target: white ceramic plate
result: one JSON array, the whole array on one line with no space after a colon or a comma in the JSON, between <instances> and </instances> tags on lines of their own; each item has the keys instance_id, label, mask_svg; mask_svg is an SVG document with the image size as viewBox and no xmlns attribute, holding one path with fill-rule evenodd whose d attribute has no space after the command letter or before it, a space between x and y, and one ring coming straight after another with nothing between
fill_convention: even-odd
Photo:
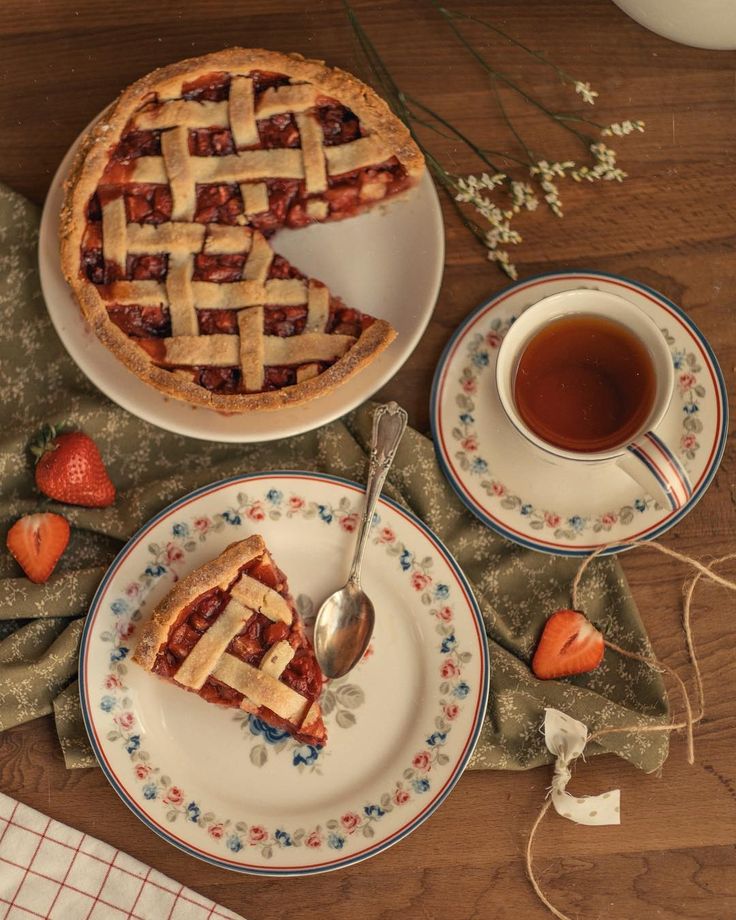
<instances>
[{"instance_id":1,"label":"white ceramic plate","mask_svg":"<svg viewBox=\"0 0 736 920\"><path fill-rule=\"evenodd\" d=\"M366 658L347 677L328 685L322 701L330 740L323 750L300 744L242 713L216 707L127 663L139 624L177 579L250 533L260 532L286 576L305 620L347 574L363 492L356 484L318 474L279 472L238 477L208 486L170 505L133 537L116 559L100 585L87 618L80 651L80 694L86 726L98 759L115 790L146 825L186 852L222 867L256 874L301 875L344 867L378 853L411 832L437 808L456 783L474 748L484 718L488 691L488 654L481 615L463 574L442 544L417 518L383 498L380 502L364 566L364 585L376 607L377 627Z\"/></svg>"},{"instance_id":2,"label":"white ceramic plate","mask_svg":"<svg viewBox=\"0 0 736 920\"><path fill-rule=\"evenodd\" d=\"M428 174L405 200L392 203L350 220L280 232L271 240L275 250L307 274L322 280L350 306L391 322L399 334L394 343L371 364L332 393L301 406L270 412L229 416L169 398L135 376L107 350L86 325L60 269L58 233L63 184L79 141L69 149L52 182L44 207L40 231L39 256L41 285L49 314L60 339L76 364L105 395L133 414L164 429L201 439L242 443L273 440L313 429L340 417L370 397L396 373L412 353L431 318L441 283L444 260L444 235L441 211L436 191Z\"/></svg>"},{"instance_id":3,"label":"white ceramic plate","mask_svg":"<svg viewBox=\"0 0 736 920\"><path fill-rule=\"evenodd\" d=\"M515 542L540 551L565 555L584 555L605 544L634 539L652 539L671 528L693 508L712 481L722 457L728 429L728 408L723 377L710 345L688 316L667 298L643 284L600 272L561 272L534 277L509 288L472 312L450 340L436 370L431 399L431 421L436 450L441 466L460 498L484 523ZM677 453L690 475L694 494L678 512L659 507L613 462L583 468L573 461L559 460L537 450L513 428L502 408L495 385L496 350L509 326L522 311L542 298L565 290L589 287L611 292L634 302L656 321L670 345L675 368L676 392L657 433ZM614 546L605 552L617 552L621 548Z\"/></svg>"}]
</instances>

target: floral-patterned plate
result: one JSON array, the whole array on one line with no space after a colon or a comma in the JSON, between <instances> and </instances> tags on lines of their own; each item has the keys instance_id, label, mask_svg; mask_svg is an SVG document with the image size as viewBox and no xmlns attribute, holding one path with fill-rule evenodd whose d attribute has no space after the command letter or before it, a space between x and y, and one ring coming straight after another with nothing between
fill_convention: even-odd
<instances>
[{"instance_id":1,"label":"floral-patterned plate","mask_svg":"<svg viewBox=\"0 0 736 920\"><path fill-rule=\"evenodd\" d=\"M431 422L435 446L441 467L460 498L480 520L512 541L540 551L564 555L584 555L601 546L618 540L653 539L681 520L703 495L717 471L726 442L728 415L725 385L715 355L703 335L684 312L664 296L640 283L601 272L561 272L536 276L506 289L471 313L451 338L436 370L431 397ZM511 425L502 408L495 386L496 352L507 329L524 310L541 299L561 291L586 287L619 294L645 310L657 323L670 346L676 373L676 390L667 414L657 432L677 453L689 472L694 488L692 497L678 512L662 508L612 462L589 467L537 452ZM613 546L605 552L615 552L622 548Z\"/></svg>"},{"instance_id":2,"label":"floral-patterned plate","mask_svg":"<svg viewBox=\"0 0 736 920\"><path fill-rule=\"evenodd\" d=\"M178 578L251 533L260 532L288 579L303 617L308 624L320 602L346 579L363 495L360 486L337 478L302 472L272 472L232 478L200 489L167 507L129 541L101 582L87 618L80 651L80 694L86 727L97 758L115 790L146 825L188 853L225 868L266 875L300 875L344 867L378 853L410 833L440 805L459 778L474 748L484 717L488 691L488 656L482 617L466 579L446 549L421 521L385 498L379 502L364 566L364 586L376 605L376 632L363 661L347 677L327 685L322 701L330 739L324 749L302 744L242 712L216 707L128 663L139 625Z\"/></svg>"}]
</instances>

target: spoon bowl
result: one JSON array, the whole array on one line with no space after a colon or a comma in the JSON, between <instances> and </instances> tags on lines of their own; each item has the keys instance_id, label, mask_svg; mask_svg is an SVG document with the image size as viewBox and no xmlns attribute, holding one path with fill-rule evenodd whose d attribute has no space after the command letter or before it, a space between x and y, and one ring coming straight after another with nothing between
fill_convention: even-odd
<instances>
[{"instance_id":1,"label":"spoon bowl","mask_svg":"<svg viewBox=\"0 0 736 920\"><path fill-rule=\"evenodd\" d=\"M349 581L345 586L328 597L321 607L318 620L315 626L314 641L315 652L326 677L334 680L347 674L364 655L374 630L375 614L373 605L366 593L354 581Z\"/></svg>"}]
</instances>

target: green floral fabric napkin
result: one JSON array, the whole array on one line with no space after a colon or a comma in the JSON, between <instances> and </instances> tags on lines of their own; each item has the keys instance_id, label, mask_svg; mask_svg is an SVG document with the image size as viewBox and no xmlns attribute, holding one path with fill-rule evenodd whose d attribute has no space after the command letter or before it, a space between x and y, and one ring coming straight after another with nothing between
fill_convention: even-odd
<instances>
[{"instance_id":1,"label":"green floral fabric napkin","mask_svg":"<svg viewBox=\"0 0 736 920\"><path fill-rule=\"evenodd\" d=\"M65 352L50 323L39 288L37 265L38 208L0 185L0 482L0 518L3 536L19 515L45 509L60 510L72 523L71 545L46 585L30 584L7 551L0 552L0 731L52 712L68 768L95 765L82 725L76 681L78 647L86 610L96 587L117 551L141 525L168 503L195 488L237 473L287 468L317 470L360 480L365 474L371 410L367 405L340 421L303 435L261 445L225 445L188 439L146 424L109 401L84 377ZM470 580L484 615L490 649L491 689L487 716L471 768L524 769L552 760L539 733L545 706L554 706L585 722L589 728L661 722L667 717L666 697L660 677L648 667L609 652L596 672L564 681L537 682L527 667L543 622L556 607L567 606L576 560L539 554L507 542L480 524L458 501L438 468L430 440L410 428L402 441L386 492L421 517L444 541ZM91 435L99 446L119 494L115 505L105 510L57 505L35 490L29 443L43 422L71 422ZM650 653L647 637L616 560L603 559L591 566L583 588L585 610L614 642L641 653ZM613 751L648 772L658 768L667 755L666 733L614 733L591 749Z\"/></svg>"}]
</instances>

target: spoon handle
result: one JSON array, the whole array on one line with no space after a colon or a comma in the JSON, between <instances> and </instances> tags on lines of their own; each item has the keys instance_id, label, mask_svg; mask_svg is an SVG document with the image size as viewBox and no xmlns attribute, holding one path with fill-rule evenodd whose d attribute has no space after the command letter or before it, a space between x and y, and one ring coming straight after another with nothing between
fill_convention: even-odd
<instances>
[{"instance_id":1,"label":"spoon handle","mask_svg":"<svg viewBox=\"0 0 736 920\"><path fill-rule=\"evenodd\" d=\"M394 401L376 408L373 417L373 428L369 469L367 478L364 509L362 514L357 542L349 577L349 581L358 585L360 581L360 571L377 500L380 496L385 480L408 422L407 412Z\"/></svg>"}]
</instances>

